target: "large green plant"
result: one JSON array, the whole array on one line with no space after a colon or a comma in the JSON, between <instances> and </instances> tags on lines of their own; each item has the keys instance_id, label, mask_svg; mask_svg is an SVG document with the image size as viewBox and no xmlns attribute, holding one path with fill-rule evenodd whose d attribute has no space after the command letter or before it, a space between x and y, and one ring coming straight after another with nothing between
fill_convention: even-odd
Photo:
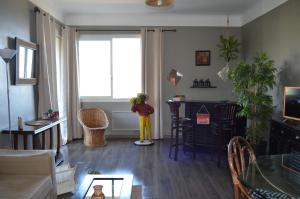
<instances>
[{"instance_id":1,"label":"large green plant","mask_svg":"<svg viewBox=\"0 0 300 199\"><path fill-rule=\"evenodd\" d=\"M271 90L275 84L275 75L276 69L274 66L274 61L269 59L265 53L260 53L255 56L253 64L248 64L244 62L239 63L229 74L229 78L233 80L233 92L237 95L238 104L242 107L238 115L245 116L249 119L250 123L249 127L247 130L247 136L249 140L253 145L259 142L261 138L261 133L267 129L267 121L272 113L272 96L268 95L267 92L270 88Z\"/></svg>"},{"instance_id":2,"label":"large green plant","mask_svg":"<svg viewBox=\"0 0 300 199\"><path fill-rule=\"evenodd\" d=\"M231 36L227 37L227 38L222 35L220 37L220 41L218 45L217 45L219 49L220 53L220 57L224 57L226 62L229 63L230 61L238 58L239 49L240 45L239 41L233 36Z\"/></svg>"}]
</instances>

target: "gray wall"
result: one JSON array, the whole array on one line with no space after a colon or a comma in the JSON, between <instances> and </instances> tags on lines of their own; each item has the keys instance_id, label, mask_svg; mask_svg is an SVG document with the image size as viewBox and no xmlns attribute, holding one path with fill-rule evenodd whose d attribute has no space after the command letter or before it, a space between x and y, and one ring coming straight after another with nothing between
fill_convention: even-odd
<instances>
[{"instance_id":1,"label":"gray wall","mask_svg":"<svg viewBox=\"0 0 300 199\"><path fill-rule=\"evenodd\" d=\"M300 86L300 25L299 21L300 17L300 0L289 0L289 1L277 8L242 27L243 55L248 62L252 61L252 57L258 52L265 51L271 59L273 59L278 70L277 81L277 85L273 92L274 105L277 105L277 111L281 112L283 103L283 86Z\"/></svg>"},{"instance_id":2,"label":"gray wall","mask_svg":"<svg viewBox=\"0 0 300 199\"><path fill-rule=\"evenodd\" d=\"M165 32L163 76L162 74L163 82L163 102L166 101L176 94L180 94L185 95L187 100L233 100L235 99L232 93L232 86L231 81L224 82L217 76L217 72L226 65L224 59L219 57L219 52L217 46L221 34L226 35L226 29L219 27L177 27L177 32ZM211 66L195 66L195 50L211 50ZM195 78L200 79L210 79L212 85L218 87L214 89L206 89L189 88ZM173 68L179 71L184 75L179 84L175 87L166 81L168 74L172 68ZM170 113L169 108L164 102L163 105L163 117L164 133L169 135L170 129ZM240 33L240 28L230 28L230 34L241 40ZM230 65L234 66L235 62Z\"/></svg>"},{"instance_id":3,"label":"gray wall","mask_svg":"<svg viewBox=\"0 0 300 199\"><path fill-rule=\"evenodd\" d=\"M162 74L163 88L162 86L163 112L163 130L164 134L168 135L170 131L170 112L168 106L164 103L166 101L176 94L184 94L188 100L234 100L234 97L232 93L232 85L230 81L224 82L217 76L217 72L225 65L224 59L219 57L219 53L217 47L219 40L219 36L226 33L225 28L213 27L204 27L200 28L192 27L175 27L178 32L164 32L164 61ZM100 107L105 110L109 118L111 118L111 111L130 111L130 106L128 102L84 102L82 107ZM195 66L195 50L211 50L211 66ZM191 89L190 87L195 78L199 79L202 78L206 79L209 78L212 84L218 88L214 89ZM173 68L179 71L184 75L179 84L175 87L170 84L166 81L169 71ZM108 130L108 134L113 135L138 135L138 132L134 131L128 132L116 132L118 131L111 132L111 126ZM236 36L240 41L240 28L230 28L230 33ZM180 111L184 112L184 106ZM233 66L236 63L232 63Z\"/></svg>"},{"instance_id":4,"label":"gray wall","mask_svg":"<svg viewBox=\"0 0 300 199\"><path fill-rule=\"evenodd\" d=\"M25 0L0 0L0 48L5 48L7 47L14 48L14 43L10 38L18 37L25 40L29 41L33 41L34 34L33 21L33 10L32 5ZM11 107L12 125L17 125L17 116L22 116L24 121L34 119L36 115L35 108L35 94L34 87L30 85L11 85ZM6 86L5 63L0 59L0 131L3 129L8 127L8 122ZM8 136L0 134L0 147L8 146ZM12 63L11 73L14 75L13 65Z\"/></svg>"}]
</instances>

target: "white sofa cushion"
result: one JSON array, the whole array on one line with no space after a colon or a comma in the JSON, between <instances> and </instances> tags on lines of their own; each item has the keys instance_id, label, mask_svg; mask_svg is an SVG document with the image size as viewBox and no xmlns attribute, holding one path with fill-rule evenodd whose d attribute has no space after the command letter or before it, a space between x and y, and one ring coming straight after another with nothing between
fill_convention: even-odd
<instances>
[{"instance_id":1,"label":"white sofa cushion","mask_svg":"<svg viewBox=\"0 0 300 199\"><path fill-rule=\"evenodd\" d=\"M0 198L18 199L22 198L23 199L38 199L47 198L52 187L52 183L51 178L50 176L32 175L0 175Z\"/></svg>"}]
</instances>

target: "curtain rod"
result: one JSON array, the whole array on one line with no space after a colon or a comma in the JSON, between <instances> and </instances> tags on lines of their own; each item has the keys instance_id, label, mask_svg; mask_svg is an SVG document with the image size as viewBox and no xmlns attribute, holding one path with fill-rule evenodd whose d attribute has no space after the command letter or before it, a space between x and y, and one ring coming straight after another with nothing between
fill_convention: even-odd
<instances>
[{"instance_id":1,"label":"curtain rod","mask_svg":"<svg viewBox=\"0 0 300 199\"><path fill-rule=\"evenodd\" d=\"M121 30L116 30L102 29L104 30L96 29L76 29L76 32L82 32L86 31L91 32L95 31L104 32L115 32L113 31L120 32L138 32L141 30L134 29L136 30L132 29L126 30L127 29ZM162 29L162 32L175 32L178 30L174 29ZM148 29L147 31L149 32L153 32L156 30L152 29Z\"/></svg>"},{"instance_id":2,"label":"curtain rod","mask_svg":"<svg viewBox=\"0 0 300 199\"><path fill-rule=\"evenodd\" d=\"M50 15L50 19L54 20L55 23L59 25L64 29L65 28L65 24L60 21L48 13L49 17ZM37 12L41 13L41 10L44 12L43 15L46 16L47 12L46 12L38 7L36 6L35 5L34 10L35 14Z\"/></svg>"}]
</instances>

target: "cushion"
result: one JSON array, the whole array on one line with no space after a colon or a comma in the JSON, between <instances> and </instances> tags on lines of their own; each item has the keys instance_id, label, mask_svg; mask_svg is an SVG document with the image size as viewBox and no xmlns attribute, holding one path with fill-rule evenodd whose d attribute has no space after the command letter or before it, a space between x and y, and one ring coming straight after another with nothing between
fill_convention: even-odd
<instances>
[{"instance_id":1,"label":"cushion","mask_svg":"<svg viewBox=\"0 0 300 199\"><path fill-rule=\"evenodd\" d=\"M19 198L26 199L41 199L46 198L49 193L52 186L51 176L29 175L0 175L0 198L7 198L12 199L16 198L21 199Z\"/></svg>"},{"instance_id":2,"label":"cushion","mask_svg":"<svg viewBox=\"0 0 300 199\"><path fill-rule=\"evenodd\" d=\"M300 199L298 198L292 197L283 193L276 192L272 191L265 190L265 189L258 188L256 189L252 192L251 197L255 199Z\"/></svg>"},{"instance_id":3,"label":"cushion","mask_svg":"<svg viewBox=\"0 0 300 199\"><path fill-rule=\"evenodd\" d=\"M76 168L71 168L69 164L63 164L63 165L56 167L56 176L57 190L57 194L60 195L69 192L75 192L75 186L76 186L74 178Z\"/></svg>"}]
</instances>

